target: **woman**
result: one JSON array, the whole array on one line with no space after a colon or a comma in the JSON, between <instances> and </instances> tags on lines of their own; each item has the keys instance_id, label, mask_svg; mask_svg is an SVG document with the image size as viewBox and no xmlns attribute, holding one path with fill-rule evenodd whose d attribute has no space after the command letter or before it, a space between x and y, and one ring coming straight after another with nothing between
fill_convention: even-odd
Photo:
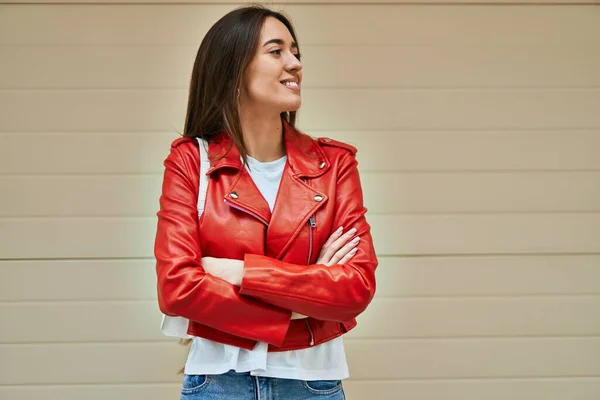
<instances>
[{"instance_id":1,"label":"woman","mask_svg":"<svg viewBox=\"0 0 600 400\"><path fill-rule=\"evenodd\" d=\"M181 399L344 399L341 381L349 375L341 336L355 327L355 317L365 310L374 295L377 260L365 215L355 153L356 148L327 138L314 139L293 127L300 101L302 66L294 28L283 15L260 7L246 7L228 13L209 30L199 49L192 74L184 136L173 143L166 161L155 246L158 282L158 299L161 311L168 316L186 318L185 332L194 338L185 368ZM199 195L201 155L206 150L208 188ZM207 140L208 149L202 149L196 137ZM204 200L203 212L196 208Z\"/></svg>"}]
</instances>

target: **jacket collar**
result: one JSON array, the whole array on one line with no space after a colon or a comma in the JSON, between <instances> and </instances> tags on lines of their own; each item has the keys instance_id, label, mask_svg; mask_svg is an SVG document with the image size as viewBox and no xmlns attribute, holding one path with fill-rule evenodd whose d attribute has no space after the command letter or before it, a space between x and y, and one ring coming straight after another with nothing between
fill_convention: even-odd
<instances>
[{"instance_id":1,"label":"jacket collar","mask_svg":"<svg viewBox=\"0 0 600 400\"><path fill-rule=\"evenodd\" d=\"M294 175L300 178L314 178L320 176L330 168L330 164L328 159L316 141L309 136L300 132L286 121L282 118L283 135L288 164ZM210 161L210 167L206 174L209 175L223 168L233 168L241 171L243 166L240 154L229 135L224 131L220 131L213 138L209 145L208 153Z\"/></svg>"}]
</instances>

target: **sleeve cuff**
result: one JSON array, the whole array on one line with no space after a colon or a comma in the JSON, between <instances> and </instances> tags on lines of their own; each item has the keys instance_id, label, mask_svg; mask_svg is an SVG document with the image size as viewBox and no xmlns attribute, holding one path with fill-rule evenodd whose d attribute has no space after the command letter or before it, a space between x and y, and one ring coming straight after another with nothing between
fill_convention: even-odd
<instances>
[{"instance_id":1,"label":"sleeve cuff","mask_svg":"<svg viewBox=\"0 0 600 400\"><path fill-rule=\"evenodd\" d=\"M239 293L243 295L252 295L258 291L260 291L257 284L261 279L265 279L264 272L261 267L263 267L269 264L269 259L263 256L251 254L246 254L244 258L244 269L242 279L239 290Z\"/></svg>"}]
</instances>

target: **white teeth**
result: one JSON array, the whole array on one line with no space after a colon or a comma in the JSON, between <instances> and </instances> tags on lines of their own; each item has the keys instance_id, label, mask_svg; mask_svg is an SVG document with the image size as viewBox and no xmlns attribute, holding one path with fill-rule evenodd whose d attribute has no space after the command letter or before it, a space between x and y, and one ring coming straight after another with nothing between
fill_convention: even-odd
<instances>
[{"instance_id":1,"label":"white teeth","mask_svg":"<svg viewBox=\"0 0 600 400\"><path fill-rule=\"evenodd\" d=\"M298 87L298 83L293 81L287 81L282 83L286 86L293 87L297 88Z\"/></svg>"}]
</instances>

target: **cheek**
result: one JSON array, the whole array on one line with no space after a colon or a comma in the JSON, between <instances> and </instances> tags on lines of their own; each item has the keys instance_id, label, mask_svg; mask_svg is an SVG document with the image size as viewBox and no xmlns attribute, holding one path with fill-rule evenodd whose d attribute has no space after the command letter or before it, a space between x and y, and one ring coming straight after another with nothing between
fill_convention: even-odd
<instances>
[{"instance_id":1,"label":"cheek","mask_svg":"<svg viewBox=\"0 0 600 400\"><path fill-rule=\"evenodd\" d=\"M272 85L279 83L279 78L282 72L282 68L278 63L271 60L261 60L261 62L254 63L247 71L246 77L250 87L258 88L259 86Z\"/></svg>"},{"instance_id":2,"label":"cheek","mask_svg":"<svg viewBox=\"0 0 600 400\"><path fill-rule=\"evenodd\" d=\"M258 73L260 74L255 74L250 78L248 88L249 95L252 97L264 97L272 94L273 90L277 89L280 84L278 79L279 75L271 73Z\"/></svg>"},{"instance_id":3,"label":"cheek","mask_svg":"<svg viewBox=\"0 0 600 400\"><path fill-rule=\"evenodd\" d=\"M261 77L257 77L249 83L248 92L249 98L254 100L263 101L269 97L273 92L273 86L268 83L268 81Z\"/></svg>"}]
</instances>

